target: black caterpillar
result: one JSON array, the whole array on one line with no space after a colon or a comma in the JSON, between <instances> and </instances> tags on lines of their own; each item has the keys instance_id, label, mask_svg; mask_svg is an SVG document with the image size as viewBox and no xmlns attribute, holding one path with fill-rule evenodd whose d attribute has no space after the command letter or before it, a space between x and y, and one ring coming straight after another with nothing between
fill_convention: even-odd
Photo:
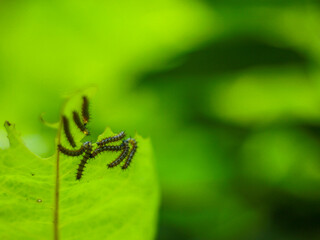
<instances>
[{"instance_id":1,"label":"black caterpillar","mask_svg":"<svg viewBox=\"0 0 320 240\"><path fill-rule=\"evenodd\" d=\"M118 141L122 139L126 136L125 132L121 131L123 132L121 132L115 136L111 137L109 137L105 138L98 142L97 143L98 146L102 146L108 144L108 143Z\"/></svg>"},{"instance_id":2,"label":"black caterpillar","mask_svg":"<svg viewBox=\"0 0 320 240\"><path fill-rule=\"evenodd\" d=\"M127 169L129 166L137 150L137 144L136 139L130 138L123 140L126 135L123 131L116 135L105 138L93 144L90 142L86 142L82 144L80 148L75 150L71 150L63 146L59 142L58 147L58 151L68 156L78 156L83 155L80 163L77 170L76 177L77 180L80 180L83 174L84 169L89 159L94 159L97 155L107 151L114 152L122 152L115 160L108 164L107 163L108 168L112 168L118 166L121 162L125 161L124 166L123 164L122 169ZM81 110L82 121L79 115L75 110L73 113L73 121L80 131L87 135L90 134L86 126L90 119L89 112L89 102L87 97L83 95L82 112ZM66 137L68 141L73 148L76 147L75 142L70 130L69 122L66 116L62 116L63 127ZM107 145L107 144L116 142L122 140L122 143L118 145ZM98 146L94 150L94 145Z\"/></svg>"},{"instance_id":3,"label":"black caterpillar","mask_svg":"<svg viewBox=\"0 0 320 240\"><path fill-rule=\"evenodd\" d=\"M77 146L76 145L73 137L70 130L69 122L66 116L62 116L64 131L67 139L69 143L73 148Z\"/></svg>"},{"instance_id":4,"label":"black caterpillar","mask_svg":"<svg viewBox=\"0 0 320 240\"><path fill-rule=\"evenodd\" d=\"M89 159L91 158L92 146L91 142L86 142L83 144L85 151L85 153L78 167L77 172L76 178L77 180L81 179L83 172L85 166L88 160Z\"/></svg>"},{"instance_id":5,"label":"black caterpillar","mask_svg":"<svg viewBox=\"0 0 320 240\"><path fill-rule=\"evenodd\" d=\"M126 157L128 155L129 149L128 141L127 140L123 142L124 148L120 155L119 156L119 157L114 160L114 161L107 165L110 168L112 168L116 166L122 162Z\"/></svg>"},{"instance_id":6,"label":"black caterpillar","mask_svg":"<svg viewBox=\"0 0 320 240\"><path fill-rule=\"evenodd\" d=\"M82 113L83 121L85 125L88 123L90 118L89 113L89 102L87 97L85 96L83 96L82 99L83 99L82 108Z\"/></svg>"},{"instance_id":7,"label":"black caterpillar","mask_svg":"<svg viewBox=\"0 0 320 240\"><path fill-rule=\"evenodd\" d=\"M86 127L82 122L79 115L76 111L73 111L73 119L78 128L85 134L88 135L89 133L89 132Z\"/></svg>"}]
</instances>

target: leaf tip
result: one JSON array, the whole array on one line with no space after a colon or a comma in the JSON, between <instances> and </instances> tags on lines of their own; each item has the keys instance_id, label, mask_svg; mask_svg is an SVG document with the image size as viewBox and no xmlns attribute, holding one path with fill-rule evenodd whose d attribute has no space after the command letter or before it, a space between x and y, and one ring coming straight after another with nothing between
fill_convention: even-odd
<instances>
[{"instance_id":1,"label":"leaf tip","mask_svg":"<svg viewBox=\"0 0 320 240\"><path fill-rule=\"evenodd\" d=\"M8 121L6 120L4 124L4 126L7 130L12 124Z\"/></svg>"},{"instance_id":2,"label":"leaf tip","mask_svg":"<svg viewBox=\"0 0 320 240\"><path fill-rule=\"evenodd\" d=\"M16 132L15 124L10 123L9 121L5 121L4 126L7 132L10 145L11 146L15 146L21 144L20 134L17 130Z\"/></svg>"}]
</instances>

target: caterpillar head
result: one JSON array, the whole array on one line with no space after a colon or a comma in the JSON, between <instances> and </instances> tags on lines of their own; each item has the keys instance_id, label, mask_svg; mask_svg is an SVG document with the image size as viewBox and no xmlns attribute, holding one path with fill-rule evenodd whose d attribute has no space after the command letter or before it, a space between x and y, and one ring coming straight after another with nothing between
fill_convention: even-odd
<instances>
[{"instance_id":1,"label":"caterpillar head","mask_svg":"<svg viewBox=\"0 0 320 240\"><path fill-rule=\"evenodd\" d=\"M92 148L92 143L89 141L88 141L83 144L83 145L85 149L89 149Z\"/></svg>"}]
</instances>

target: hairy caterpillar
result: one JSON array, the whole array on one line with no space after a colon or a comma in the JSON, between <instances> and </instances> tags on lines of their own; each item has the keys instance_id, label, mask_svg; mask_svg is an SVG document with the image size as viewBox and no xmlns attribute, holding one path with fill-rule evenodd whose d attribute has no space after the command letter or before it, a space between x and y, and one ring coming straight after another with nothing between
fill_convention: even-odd
<instances>
[{"instance_id":1,"label":"hairy caterpillar","mask_svg":"<svg viewBox=\"0 0 320 240\"><path fill-rule=\"evenodd\" d=\"M84 125L86 125L89 121L90 118L89 113L89 102L87 97L85 96L83 96L82 99L83 99L82 108L82 116Z\"/></svg>"},{"instance_id":2,"label":"hairy caterpillar","mask_svg":"<svg viewBox=\"0 0 320 240\"><path fill-rule=\"evenodd\" d=\"M63 115L62 117L64 130L66 137L68 141L72 147L76 147L76 145L73 137L70 130L69 122L66 116Z\"/></svg>"},{"instance_id":3,"label":"hairy caterpillar","mask_svg":"<svg viewBox=\"0 0 320 240\"><path fill-rule=\"evenodd\" d=\"M138 147L135 139L131 138L124 140L123 139L126 135L124 131L122 131L115 136L107 137L95 143L97 148L93 149L93 144L90 142L86 142L82 144L80 148L76 149L70 149L61 145L59 137L58 148L59 152L68 156L78 156L82 155L82 159L78 166L76 175L76 179L80 180L82 177L84 169L89 159L94 158L99 154L106 151L117 152L122 152L114 161L106 165L110 168L118 166L121 162L126 161L122 167L123 170L128 168L136 152ZM76 125L84 134L88 135L89 131L87 130L86 125L90 119L89 112L89 102L87 96L82 97L83 100L81 112L81 117L77 111L73 111L73 120ZM69 121L67 117L63 114L62 119L63 130L70 145L74 148L77 147L73 136L70 130ZM122 140L122 143L119 145L106 145L108 144Z\"/></svg>"},{"instance_id":4,"label":"hairy caterpillar","mask_svg":"<svg viewBox=\"0 0 320 240\"><path fill-rule=\"evenodd\" d=\"M85 153L78 167L77 172L76 179L79 180L81 179L83 172L85 166L88 160L89 159L91 158L92 146L91 142L87 142L83 144L83 145L85 149Z\"/></svg>"},{"instance_id":5,"label":"hairy caterpillar","mask_svg":"<svg viewBox=\"0 0 320 240\"><path fill-rule=\"evenodd\" d=\"M98 148L93 151L92 155L93 159L95 157L102 152L107 151L120 151L125 147L122 143L121 145L117 145L105 146Z\"/></svg>"},{"instance_id":6,"label":"hairy caterpillar","mask_svg":"<svg viewBox=\"0 0 320 240\"><path fill-rule=\"evenodd\" d=\"M81 121L79 114L75 111L73 111L73 119L78 128L85 134L88 135L89 133L85 126Z\"/></svg>"},{"instance_id":7,"label":"hairy caterpillar","mask_svg":"<svg viewBox=\"0 0 320 240\"><path fill-rule=\"evenodd\" d=\"M121 132L115 136L111 137L109 137L105 138L98 142L97 143L98 146L101 146L106 144L112 142L118 141L124 138L126 135L124 131Z\"/></svg>"},{"instance_id":8,"label":"hairy caterpillar","mask_svg":"<svg viewBox=\"0 0 320 240\"><path fill-rule=\"evenodd\" d=\"M125 163L122 167L122 169L124 169L128 168L128 167L130 164L135 153L136 153L138 146L137 147L137 142L134 140L136 139L130 138L129 137L128 141L132 146L132 148L127 159Z\"/></svg>"},{"instance_id":9,"label":"hairy caterpillar","mask_svg":"<svg viewBox=\"0 0 320 240\"><path fill-rule=\"evenodd\" d=\"M69 156L78 156L82 154L85 150L85 148L83 144L80 148L81 149L75 150L71 150L64 147L60 144L58 144L58 150L62 153Z\"/></svg>"},{"instance_id":10,"label":"hairy caterpillar","mask_svg":"<svg viewBox=\"0 0 320 240\"><path fill-rule=\"evenodd\" d=\"M124 144L124 148L122 152L119 156L119 157L114 160L114 161L107 165L110 168L112 168L116 166L122 162L128 154L129 150L129 146L127 141L124 141L123 144Z\"/></svg>"}]
</instances>

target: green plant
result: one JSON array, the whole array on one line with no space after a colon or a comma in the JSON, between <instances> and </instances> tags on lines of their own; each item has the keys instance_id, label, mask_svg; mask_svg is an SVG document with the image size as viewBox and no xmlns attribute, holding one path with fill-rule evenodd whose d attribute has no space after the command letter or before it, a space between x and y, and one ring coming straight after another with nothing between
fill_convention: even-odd
<instances>
[{"instance_id":1,"label":"green plant","mask_svg":"<svg viewBox=\"0 0 320 240\"><path fill-rule=\"evenodd\" d=\"M148 239L153 239L155 234L158 207L159 203L159 190L154 165L151 143L149 139L144 139L136 134L135 138L139 143L139 150L136 154L132 165L128 170L124 171L119 168L108 169L105 164L114 160L114 153L104 154L89 161L83 177L80 182L75 179L75 175L80 159L69 157L56 153L48 158L41 158L32 153L23 143L14 125L6 121L5 126L10 144L10 148L0 151L0 239ZM70 109L78 107L77 96L66 104L61 114L71 115ZM97 139L101 139L114 134L108 127ZM56 142L60 143L61 123L58 128L58 136ZM81 142L83 135L75 135L76 142ZM71 131L77 132L76 126L72 126ZM52 124L55 128L58 124Z\"/></svg>"}]
</instances>

